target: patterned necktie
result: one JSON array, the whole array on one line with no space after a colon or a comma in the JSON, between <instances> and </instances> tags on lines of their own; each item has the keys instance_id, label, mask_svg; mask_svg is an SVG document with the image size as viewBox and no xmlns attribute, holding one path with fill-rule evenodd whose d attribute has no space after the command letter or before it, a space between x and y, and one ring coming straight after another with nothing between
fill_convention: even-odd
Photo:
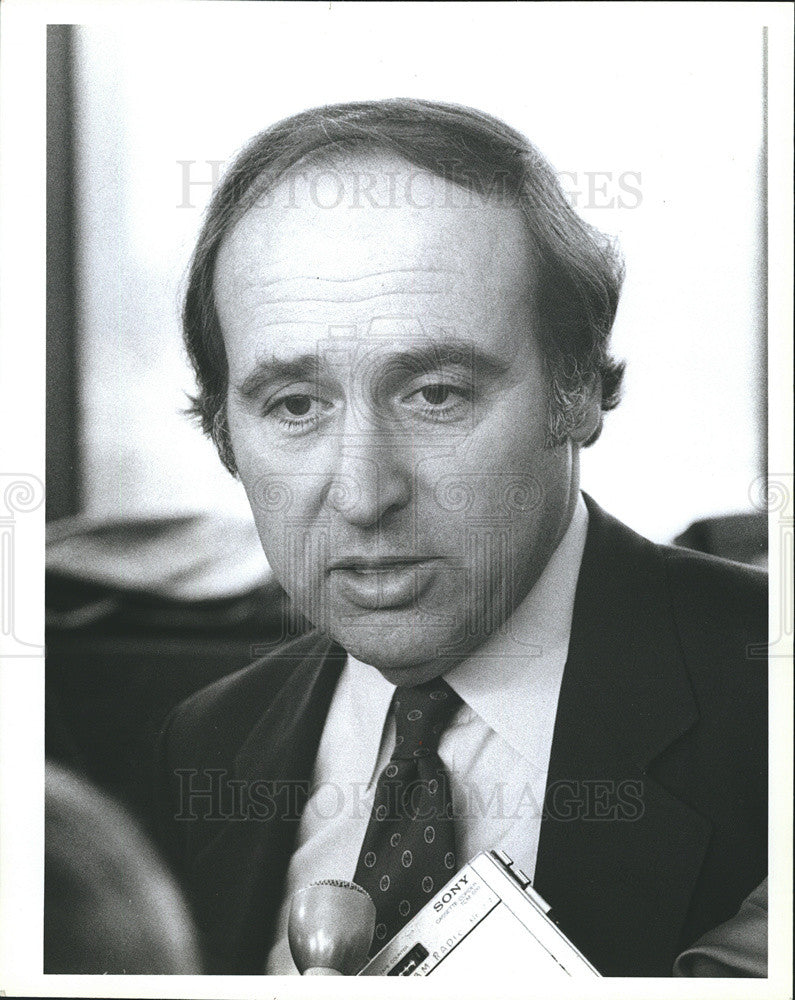
<instances>
[{"instance_id":1,"label":"patterned necktie","mask_svg":"<svg viewBox=\"0 0 795 1000\"><path fill-rule=\"evenodd\" d=\"M451 877L456 867L455 844L448 775L437 752L440 737L462 700L441 678L419 686L397 688L393 698L396 732L395 748L391 758L379 777L375 792L372 812L353 880L369 892L376 906L376 927L370 954L375 954Z\"/></svg>"}]
</instances>

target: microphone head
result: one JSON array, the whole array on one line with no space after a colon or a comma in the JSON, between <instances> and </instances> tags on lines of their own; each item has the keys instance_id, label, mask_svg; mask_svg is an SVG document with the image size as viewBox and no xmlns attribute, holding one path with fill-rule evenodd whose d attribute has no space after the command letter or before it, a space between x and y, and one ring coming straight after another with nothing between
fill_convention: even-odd
<instances>
[{"instance_id":1,"label":"microphone head","mask_svg":"<svg viewBox=\"0 0 795 1000\"><path fill-rule=\"evenodd\" d=\"M288 923L288 940L293 959L301 974L329 974L356 975L365 964L373 935L376 916L375 906L369 894L355 883L336 879L324 879L310 884L293 895Z\"/></svg>"}]
</instances>

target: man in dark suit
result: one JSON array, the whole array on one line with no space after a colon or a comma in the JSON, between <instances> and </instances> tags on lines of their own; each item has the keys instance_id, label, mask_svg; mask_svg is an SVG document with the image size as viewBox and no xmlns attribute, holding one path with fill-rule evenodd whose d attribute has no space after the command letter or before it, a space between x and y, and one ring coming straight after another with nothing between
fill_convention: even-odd
<instances>
[{"instance_id":1,"label":"man in dark suit","mask_svg":"<svg viewBox=\"0 0 795 1000\"><path fill-rule=\"evenodd\" d=\"M285 938L290 897L314 878L355 878L375 896L377 945L388 939L472 854L497 846L513 856L552 905L563 929L604 975L670 975L678 953L731 915L766 874L765 579L749 569L652 545L615 521L579 491L579 449L598 438L603 412L616 405L623 370L607 351L622 275L614 247L572 212L550 167L525 139L495 119L467 109L413 100L318 108L268 129L243 152L216 193L194 256L184 312L186 341L200 384L194 407L228 467L245 485L263 546L275 573L315 631L179 705L164 726L159 755L160 828L191 893L212 972L295 972ZM418 788L430 821L387 806L390 782Z\"/></svg>"}]
</instances>

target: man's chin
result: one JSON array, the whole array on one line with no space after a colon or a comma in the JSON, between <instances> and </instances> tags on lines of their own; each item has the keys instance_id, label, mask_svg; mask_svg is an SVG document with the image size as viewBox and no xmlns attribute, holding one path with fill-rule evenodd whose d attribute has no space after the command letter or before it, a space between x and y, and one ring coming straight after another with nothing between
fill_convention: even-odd
<instances>
[{"instance_id":1,"label":"man's chin","mask_svg":"<svg viewBox=\"0 0 795 1000\"><path fill-rule=\"evenodd\" d=\"M399 687L412 687L432 680L444 674L449 669L450 664L438 660L409 666L397 666L389 664L373 664L385 678L389 682Z\"/></svg>"},{"instance_id":2,"label":"man's chin","mask_svg":"<svg viewBox=\"0 0 795 1000\"><path fill-rule=\"evenodd\" d=\"M389 682L399 686L413 686L426 682L447 672L467 654L464 650L458 651L458 644L445 629L435 636L431 626L417 627L373 629L353 626L336 630L333 636L353 657L376 668Z\"/></svg>"}]
</instances>

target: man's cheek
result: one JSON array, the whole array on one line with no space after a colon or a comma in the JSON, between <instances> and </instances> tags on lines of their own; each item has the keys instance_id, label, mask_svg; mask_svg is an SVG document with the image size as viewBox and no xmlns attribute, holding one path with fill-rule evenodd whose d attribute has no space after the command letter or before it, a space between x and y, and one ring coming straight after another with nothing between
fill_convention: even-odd
<instances>
[{"instance_id":1,"label":"man's cheek","mask_svg":"<svg viewBox=\"0 0 795 1000\"><path fill-rule=\"evenodd\" d=\"M328 560L328 540L326 532L298 524L270 522L260 528L260 536L267 559L278 581L290 597L295 609L317 626L327 621L328 614L328 583L326 571Z\"/></svg>"}]
</instances>

